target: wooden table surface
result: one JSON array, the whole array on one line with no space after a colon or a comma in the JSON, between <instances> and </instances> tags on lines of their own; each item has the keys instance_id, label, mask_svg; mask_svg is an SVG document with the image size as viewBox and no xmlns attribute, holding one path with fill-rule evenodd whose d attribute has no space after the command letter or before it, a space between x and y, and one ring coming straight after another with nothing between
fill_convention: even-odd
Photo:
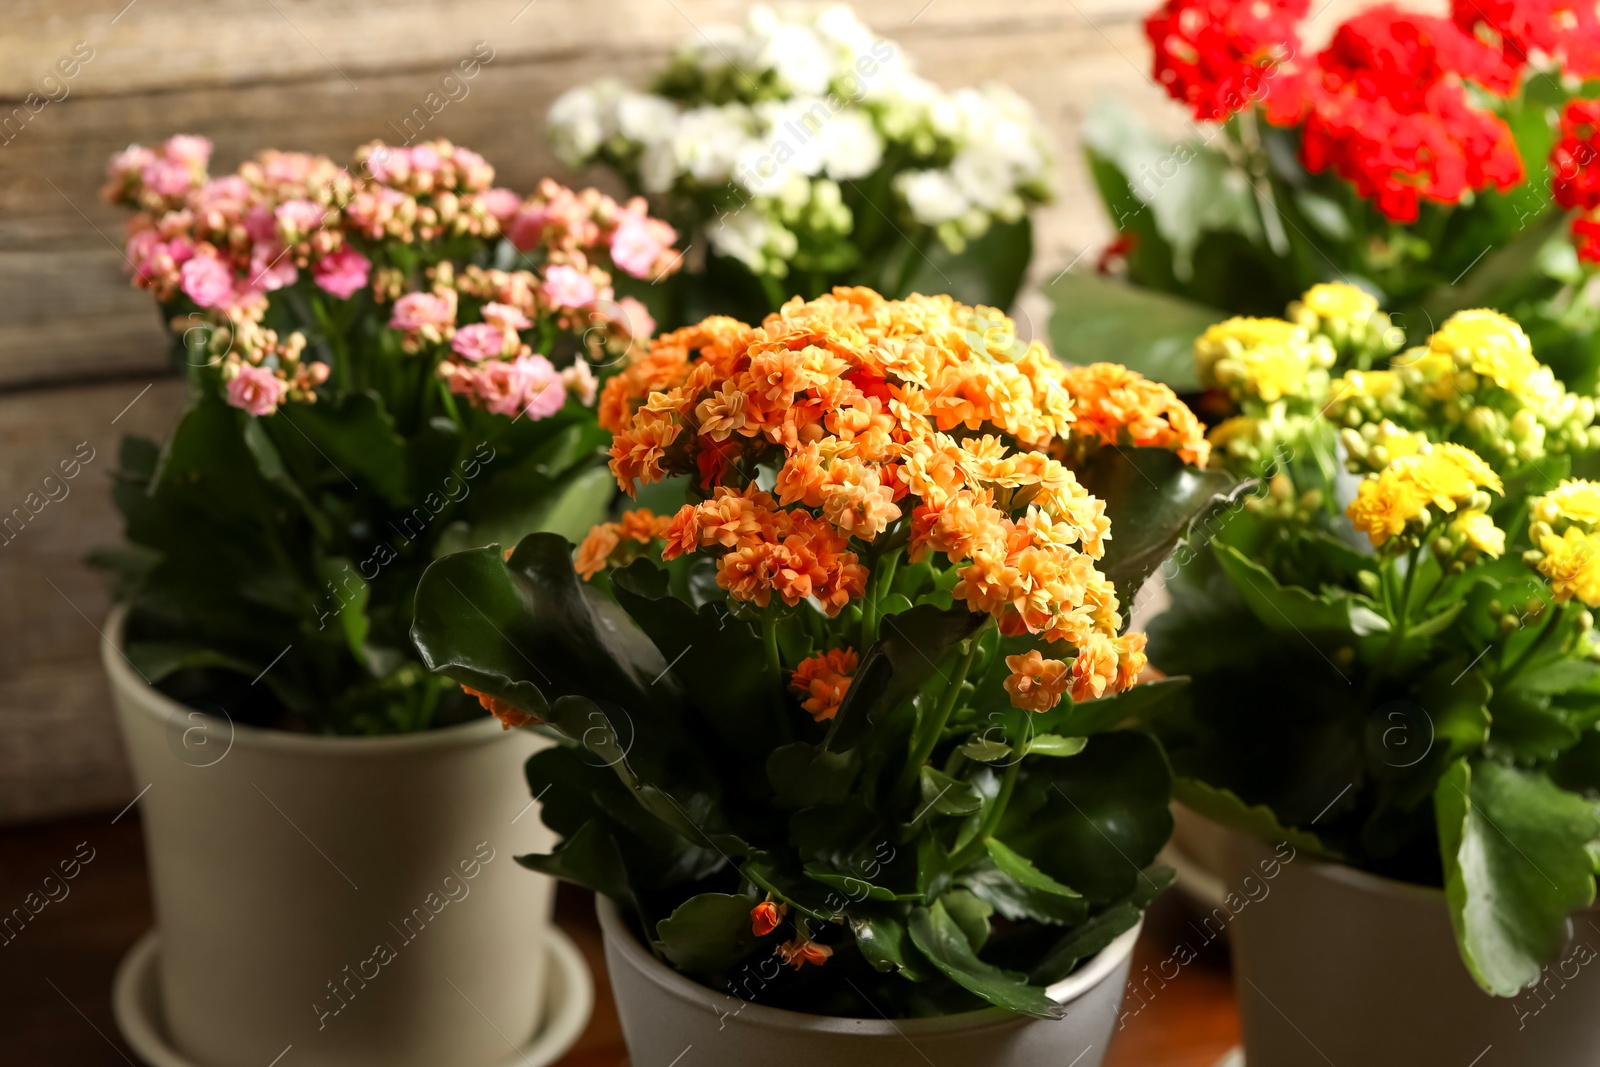
<instances>
[{"instance_id":1,"label":"wooden table surface","mask_svg":"<svg viewBox=\"0 0 1600 1067\"><path fill-rule=\"evenodd\" d=\"M94 848L94 858L72 883L68 896L47 905L12 941L0 936L0 1063L10 1067L138 1067L112 1022L110 982L123 953L153 924L137 811L130 811L113 823L109 814L40 825L0 828L0 914L20 904L62 857L70 857L81 841ZM1211 1067L1238 1039L1238 1021L1225 952L1218 941L1202 947L1189 904L1171 891L1151 909L1135 957L1121 1027L1114 1037L1106 1067ZM599 934L587 894L564 885L558 898L557 920L582 949L596 981L595 1011L587 1031L560 1063L561 1067L621 1067L629 1063L606 979ZM1179 969L1172 954L1183 943L1198 948L1198 956Z\"/></svg>"}]
</instances>

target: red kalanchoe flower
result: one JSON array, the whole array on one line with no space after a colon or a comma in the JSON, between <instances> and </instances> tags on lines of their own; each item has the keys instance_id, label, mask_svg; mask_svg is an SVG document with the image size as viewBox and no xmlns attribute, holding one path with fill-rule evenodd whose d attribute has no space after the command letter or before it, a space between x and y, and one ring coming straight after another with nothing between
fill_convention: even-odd
<instances>
[{"instance_id":1,"label":"red kalanchoe flower","mask_svg":"<svg viewBox=\"0 0 1600 1067\"><path fill-rule=\"evenodd\" d=\"M1271 101L1285 92L1292 92L1285 67L1299 51L1300 43L1294 24L1307 13L1308 0L1168 0L1145 21L1146 32L1154 48L1153 76L1174 98L1190 107L1197 120L1221 121L1261 100Z\"/></svg>"},{"instance_id":2,"label":"red kalanchoe flower","mask_svg":"<svg viewBox=\"0 0 1600 1067\"><path fill-rule=\"evenodd\" d=\"M1600 101L1575 99L1569 101L1561 121L1561 139L1553 146L1550 156L1553 196L1562 207L1570 210L1589 211L1600 206Z\"/></svg>"},{"instance_id":3,"label":"red kalanchoe flower","mask_svg":"<svg viewBox=\"0 0 1600 1067\"><path fill-rule=\"evenodd\" d=\"M1600 264L1600 217L1591 215L1575 218L1572 224L1572 238L1579 258L1587 262Z\"/></svg>"},{"instance_id":4,"label":"red kalanchoe flower","mask_svg":"<svg viewBox=\"0 0 1600 1067\"><path fill-rule=\"evenodd\" d=\"M1457 25L1478 39L1496 44L1508 63L1518 70L1537 54L1558 61L1568 73L1583 78L1600 76L1600 12L1593 3L1575 3L1571 0L1452 0L1452 15Z\"/></svg>"},{"instance_id":5,"label":"red kalanchoe flower","mask_svg":"<svg viewBox=\"0 0 1600 1067\"><path fill-rule=\"evenodd\" d=\"M1416 220L1421 200L1453 204L1469 191L1494 186L1504 190L1522 181L1523 169L1509 127L1499 118L1470 104L1463 78L1503 91L1512 85L1515 75L1499 54L1469 37L1447 20L1409 14L1386 4L1369 10L1341 25L1329 47L1318 56L1302 141L1304 163L1314 173L1331 168L1393 220L1408 223Z\"/></svg>"}]
</instances>

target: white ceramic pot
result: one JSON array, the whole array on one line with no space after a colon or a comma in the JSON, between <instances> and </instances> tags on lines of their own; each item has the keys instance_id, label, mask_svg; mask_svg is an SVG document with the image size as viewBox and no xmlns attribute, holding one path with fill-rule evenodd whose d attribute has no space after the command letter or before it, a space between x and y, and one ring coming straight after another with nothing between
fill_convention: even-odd
<instances>
[{"instance_id":1,"label":"white ceramic pot","mask_svg":"<svg viewBox=\"0 0 1600 1067\"><path fill-rule=\"evenodd\" d=\"M1293 1067L1329 1063L1344 1067L1593 1067L1600 1062L1600 919L1594 911L1577 916L1569 926L1569 942L1535 988L1512 1000L1485 995L1471 979L1457 951L1442 891L1399 882L1299 856L1282 867L1267 897L1242 908L1229 926L1247 1067ZM1240 837L1244 863L1267 854L1258 843Z\"/></svg>"},{"instance_id":2,"label":"white ceramic pot","mask_svg":"<svg viewBox=\"0 0 1600 1067\"><path fill-rule=\"evenodd\" d=\"M696 983L663 964L641 944L610 901L600 896L597 903L610 979L633 1067L724 1065L734 1067L964 1067L1099 1067L1115 1026L1138 929L1132 929L1049 992L1070 1009L1061 1020L1038 1020L993 1008L937 1018L900 1019L815 1016L758 1005Z\"/></svg>"},{"instance_id":3,"label":"white ceramic pot","mask_svg":"<svg viewBox=\"0 0 1600 1067\"><path fill-rule=\"evenodd\" d=\"M264 1067L284 1055L284 1067L476 1067L503 1061L539 1027L552 890L550 880L516 866L513 855L550 849L554 841L528 797L522 763L546 741L526 731L504 731L493 718L413 735L373 738L334 738L251 728L180 705L146 684L120 652L123 610L112 614L102 650L140 800L155 909L162 940L160 976L167 1034L178 1051L204 1067Z\"/></svg>"}]
</instances>

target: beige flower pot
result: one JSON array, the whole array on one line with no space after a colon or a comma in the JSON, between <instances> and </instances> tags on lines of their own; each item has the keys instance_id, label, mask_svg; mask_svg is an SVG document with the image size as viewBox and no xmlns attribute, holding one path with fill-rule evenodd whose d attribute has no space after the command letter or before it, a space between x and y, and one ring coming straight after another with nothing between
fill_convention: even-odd
<instances>
[{"instance_id":1,"label":"beige flower pot","mask_svg":"<svg viewBox=\"0 0 1600 1067\"><path fill-rule=\"evenodd\" d=\"M1457 952L1442 891L1388 880L1346 867L1318 862L1302 855L1283 866L1267 897L1242 908L1229 926L1247 1067L1294 1067L1330 1063L1345 1067L1593 1067L1600 1062L1600 917L1595 911L1574 917L1565 949L1545 970L1540 984L1514 999L1492 998L1475 986ZM1237 836L1235 851L1241 862L1250 864L1268 853L1259 843Z\"/></svg>"},{"instance_id":2,"label":"beige flower pot","mask_svg":"<svg viewBox=\"0 0 1600 1067\"><path fill-rule=\"evenodd\" d=\"M512 1057L540 1026L551 882L515 865L513 855L550 849L554 841L527 794L522 763L546 741L526 731L504 731L493 718L415 735L366 739L303 735L238 726L178 704L143 682L119 650L124 612L112 614L102 652L140 799L156 915L161 934L160 981L166 1032L176 1050L203 1067L265 1067L282 1055L284 1067L482 1067Z\"/></svg>"},{"instance_id":3,"label":"beige flower pot","mask_svg":"<svg viewBox=\"0 0 1600 1067\"><path fill-rule=\"evenodd\" d=\"M633 1067L689 1067L694 1064L752 1067L949 1067L1099 1067L1115 1026L1138 929L1131 930L1049 991L1052 997L1070 1008L1061 1020L1036 1020L994 1008L938 1018L898 1019L815 1016L753 1004L694 982L657 960L637 939L612 904L602 896L597 902L610 978Z\"/></svg>"}]
</instances>

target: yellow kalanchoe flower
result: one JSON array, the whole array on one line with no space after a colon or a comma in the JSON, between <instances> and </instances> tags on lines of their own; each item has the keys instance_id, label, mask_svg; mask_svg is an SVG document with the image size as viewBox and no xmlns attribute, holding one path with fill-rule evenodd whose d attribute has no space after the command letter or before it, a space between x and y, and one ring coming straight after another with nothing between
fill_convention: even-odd
<instances>
[{"instance_id":1,"label":"yellow kalanchoe flower","mask_svg":"<svg viewBox=\"0 0 1600 1067\"><path fill-rule=\"evenodd\" d=\"M1495 525L1484 511L1465 511L1451 522L1451 532L1463 538L1464 542L1477 551L1494 558L1501 557L1505 548L1505 533Z\"/></svg>"},{"instance_id":2,"label":"yellow kalanchoe flower","mask_svg":"<svg viewBox=\"0 0 1600 1067\"><path fill-rule=\"evenodd\" d=\"M1356 286L1341 282L1315 284L1297 301L1289 306L1290 317L1307 326L1306 318L1311 317L1326 322L1340 322L1352 326L1369 321L1378 312L1379 302L1375 297Z\"/></svg>"},{"instance_id":3,"label":"yellow kalanchoe flower","mask_svg":"<svg viewBox=\"0 0 1600 1067\"><path fill-rule=\"evenodd\" d=\"M1534 357L1530 340L1520 326L1510 318L1487 308L1459 312L1446 321L1428 341L1428 351L1434 355L1453 357L1458 365L1464 362L1472 372L1490 378L1495 384L1524 400L1548 400L1561 392L1552 372Z\"/></svg>"},{"instance_id":4,"label":"yellow kalanchoe flower","mask_svg":"<svg viewBox=\"0 0 1600 1067\"><path fill-rule=\"evenodd\" d=\"M1195 356L1200 378L1205 384L1225 389L1238 400L1248 395L1270 404L1285 398L1302 397L1313 391L1314 375L1332 365L1336 355L1325 339L1312 337L1303 327L1278 319L1235 317L1210 327L1195 343Z\"/></svg>"},{"instance_id":5,"label":"yellow kalanchoe flower","mask_svg":"<svg viewBox=\"0 0 1600 1067\"><path fill-rule=\"evenodd\" d=\"M1375 548L1409 531L1419 534L1432 520L1431 508L1445 514L1466 511L1462 519L1487 511L1488 497L1479 490L1503 491L1500 479L1476 453L1459 445L1443 444L1392 460L1383 470L1364 479L1346 513L1357 530L1366 533ZM1458 530L1483 551L1496 542L1480 521L1473 519Z\"/></svg>"},{"instance_id":6,"label":"yellow kalanchoe flower","mask_svg":"<svg viewBox=\"0 0 1600 1067\"><path fill-rule=\"evenodd\" d=\"M1600 483L1578 479L1567 479L1558 488L1531 501L1529 537L1537 547L1525 554L1524 559L1549 581L1555 600L1563 604L1575 596L1590 608L1600 607L1600 535L1595 532L1600 523Z\"/></svg>"}]
</instances>

